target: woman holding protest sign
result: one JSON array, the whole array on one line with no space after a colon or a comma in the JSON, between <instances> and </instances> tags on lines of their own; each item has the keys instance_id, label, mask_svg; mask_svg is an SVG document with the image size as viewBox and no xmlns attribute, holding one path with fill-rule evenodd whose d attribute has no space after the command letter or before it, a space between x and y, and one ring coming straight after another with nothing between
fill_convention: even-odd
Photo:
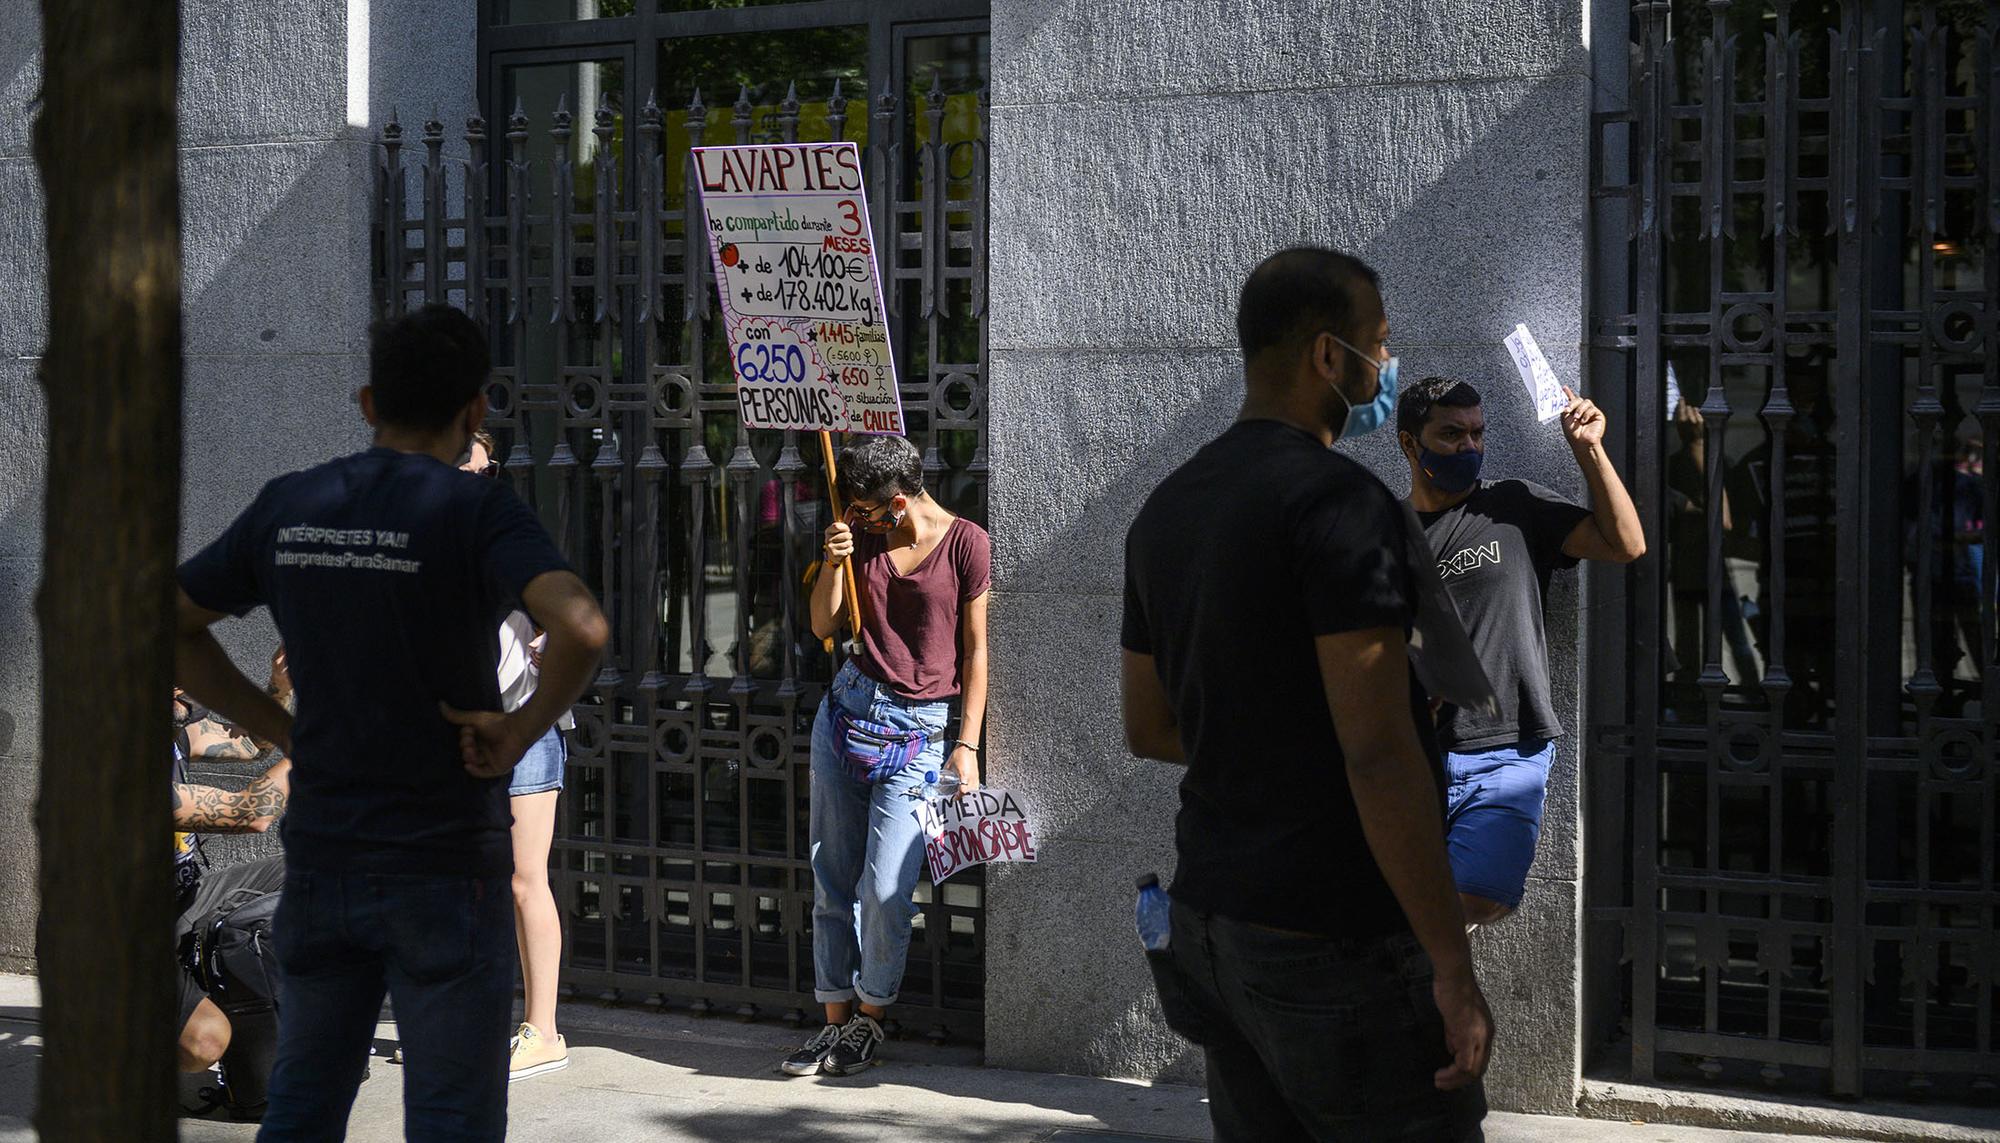
<instances>
[{"instance_id":1,"label":"woman holding protest sign","mask_svg":"<svg viewBox=\"0 0 2000 1143\"><path fill-rule=\"evenodd\" d=\"M810 613L815 634L826 639L852 624L858 640L817 711L811 745L811 854L815 879L814 954L817 999L825 1005L826 1025L780 1067L787 1075L848 1075L872 1066L884 1034L880 1022L900 989L916 908L911 897L926 856L919 813L927 772L954 775L961 791L976 790L987 685L986 622L991 540L980 526L949 513L924 490L920 453L902 437L873 436L842 449L835 483L837 520L824 533L826 571L813 584ZM947 733L951 701L962 700L957 732Z\"/></svg>"}]
</instances>

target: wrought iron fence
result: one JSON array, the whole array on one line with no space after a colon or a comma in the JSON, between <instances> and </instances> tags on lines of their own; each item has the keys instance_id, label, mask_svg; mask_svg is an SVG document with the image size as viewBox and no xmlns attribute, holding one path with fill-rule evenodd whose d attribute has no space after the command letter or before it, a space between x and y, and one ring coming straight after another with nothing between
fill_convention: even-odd
<instances>
[{"instance_id":1,"label":"wrought iron fence","mask_svg":"<svg viewBox=\"0 0 2000 1143\"><path fill-rule=\"evenodd\" d=\"M1629 89L1593 126L1599 292L1591 345L1595 384L1624 390L1636 495L1666 553L1637 567L1627 599L1626 671L1596 671L1597 819L1612 842L1592 856L1592 878L1615 885L1592 915L1622 928L1631 1067L1637 1075L1827 1088L1838 1094L1986 1098L2000 1075L2000 894L1995 741L2000 719L1995 623L2000 418L2000 166L2000 10L1987 3L1789 0L1641 2L1630 7Z\"/></svg>"},{"instance_id":2,"label":"wrought iron fence","mask_svg":"<svg viewBox=\"0 0 2000 1143\"><path fill-rule=\"evenodd\" d=\"M986 91L947 91L936 73L928 89L884 90L871 102L850 103L838 83L822 107L802 108L796 93L759 108L746 87L732 107L663 111L651 98L628 118L617 90L593 89L589 120L578 124L564 100L539 124L517 103L497 139L476 116L448 150L444 124L427 121L413 147L394 120L381 131L374 214L379 311L388 315L434 300L461 306L491 329L496 351L490 419L503 472L540 513L607 606L615 636L593 689L581 704L550 871L565 920L565 984L603 997L804 1021L813 1012L807 750L813 714L837 662L809 633L803 585L826 517L818 453L792 433L741 430L687 147L704 143L796 141L807 118L832 141L864 134L864 168L909 434L922 450L930 489L953 511L986 520ZM983 987L983 877L975 870L936 889L925 883L898 1018L930 1036L980 1037Z\"/></svg>"}]
</instances>

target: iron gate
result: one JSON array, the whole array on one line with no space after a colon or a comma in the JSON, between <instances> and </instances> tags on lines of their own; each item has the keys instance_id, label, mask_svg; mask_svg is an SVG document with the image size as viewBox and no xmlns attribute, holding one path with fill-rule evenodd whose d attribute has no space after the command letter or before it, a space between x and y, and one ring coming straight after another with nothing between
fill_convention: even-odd
<instances>
[{"instance_id":1,"label":"iron gate","mask_svg":"<svg viewBox=\"0 0 2000 1143\"><path fill-rule=\"evenodd\" d=\"M565 926L565 985L603 998L807 1021L813 1003L807 749L813 713L837 663L810 635L803 584L826 519L819 451L793 433L740 430L697 195L688 194L688 147L708 142L860 141L903 401L932 491L951 510L986 520L986 99L984 22L894 24L902 5L813 4L672 14L647 3L643 15L549 24L538 47L516 27L483 29L482 77L510 114L497 134L478 116L452 137L434 120L412 141L394 121L382 130L375 206L379 310L391 314L434 299L462 306L494 332L492 417L503 472L541 514L606 605L615 636L595 685L580 705L550 870ZM981 1037L984 879L976 872L917 890L921 909L897 1017L928 1036ZM749 75L731 54L674 38L684 22L700 35L799 33L751 55L797 68L793 76ZM852 18L859 28L816 26L827 16ZM665 110L655 91L686 97Z\"/></svg>"},{"instance_id":2,"label":"iron gate","mask_svg":"<svg viewBox=\"0 0 2000 1143\"><path fill-rule=\"evenodd\" d=\"M1629 59L1601 57L1593 152L1597 236L1592 368L1597 391L1622 395L1635 494L1658 541L1629 581L1593 580L1621 601L1628 635L1594 643L1594 715L1592 924L1622 947L1593 966L1623 999L1634 1076L1826 1088L1837 1094L1982 1098L2000 1075L2000 948L1995 743L2000 717L1996 640L1996 444L2000 444L2000 247L2000 14L1991 3L1935 0L1676 0L1631 5Z\"/></svg>"}]
</instances>

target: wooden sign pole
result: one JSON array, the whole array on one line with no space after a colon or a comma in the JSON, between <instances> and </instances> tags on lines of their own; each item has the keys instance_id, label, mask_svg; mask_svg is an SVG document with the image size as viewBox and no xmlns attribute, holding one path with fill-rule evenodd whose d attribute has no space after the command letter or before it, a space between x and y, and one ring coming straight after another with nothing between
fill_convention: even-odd
<instances>
[{"instance_id":1,"label":"wooden sign pole","mask_svg":"<svg viewBox=\"0 0 2000 1143\"><path fill-rule=\"evenodd\" d=\"M819 434L827 483L827 492L832 513L835 519L844 519L844 510L838 490L838 481L834 451L829 430L820 430ZM861 604L852 556L843 562L842 569L845 575L845 583L851 627L854 639L858 643L861 633Z\"/></svg>"}]
</instances>

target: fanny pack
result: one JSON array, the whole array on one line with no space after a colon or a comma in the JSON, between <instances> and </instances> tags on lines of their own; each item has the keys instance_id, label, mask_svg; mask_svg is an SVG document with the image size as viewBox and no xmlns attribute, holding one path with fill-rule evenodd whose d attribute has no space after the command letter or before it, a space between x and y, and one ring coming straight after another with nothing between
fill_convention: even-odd
<instances>
[{"instance_id":1,"label":"fanny pack","mask_svg":"<svg viewBox=\"0 0 2000 1143\"><path fill-rule=\"evenodd\" d=\"M852 716L835 705L835 731L839 737L841 758L850 776L857 782L875 784L889 779L902 771L922 752L930 737L924 730L908 730Z\"/></svg>"}]
</instances>

